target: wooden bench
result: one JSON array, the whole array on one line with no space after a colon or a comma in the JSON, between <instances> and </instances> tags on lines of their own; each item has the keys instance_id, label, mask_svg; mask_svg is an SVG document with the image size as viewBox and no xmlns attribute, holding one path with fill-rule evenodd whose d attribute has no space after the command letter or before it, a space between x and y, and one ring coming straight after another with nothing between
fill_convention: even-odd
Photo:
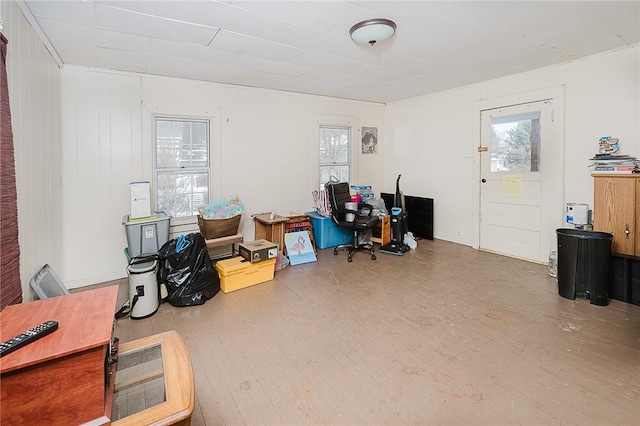
<instances>
[{"instance_id":1,"label":"wooden bench","mask_svg":"<svg viewBox=\"0 0 640 426\"><path fill-rule=\"evenodd\" d=\"M234 235L219 238L211 239L205 239L207 249L212 249L226 246L231 245L231 255L234 256L237 252L237 244L243 242L243 233L239 233ZM215 256L211 259L217 258L226 257L224 256Z\"/></svg>"}]
</instances>

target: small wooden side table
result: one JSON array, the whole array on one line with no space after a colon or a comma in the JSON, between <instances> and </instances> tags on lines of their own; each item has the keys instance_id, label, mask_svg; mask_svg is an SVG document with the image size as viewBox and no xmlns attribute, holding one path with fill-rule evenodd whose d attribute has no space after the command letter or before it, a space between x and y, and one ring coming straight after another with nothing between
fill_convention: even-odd
<instances>
[{"instance_id":1,"label":"small wooden side table","mask_svg":"<svg viewBox=\"0 0 640 426\"><path fill-rule=\"evenodd\" d=\"M384 245L391 241L390 215L379 216L379 221L375 228L373 228L372 236L371 240L376 243Z\"/></svg>"},{"instance_id":2,"label":"small wooden side table","mask_svg":"<svg viewBox=\"0 0 640 426\"><path fill-rule=\"evenodd\" d=\"M254 216L255 228L255 240L264 239L277 244L279 251L284 251L284 241L285 225L289 218L277 215L272 220L270 217L270 213Z\"/></svg>"},{"instance_id":3,"label":"small wooden side table","mask_svg":"<svg viewBox=\"0 0 640 426\"><path fill-rule=\"evenodd\" d=\"M195 398L193 371L189 353L183 339L177 332L173 330L121 344L118 362L113 399L112 426L163 425L189 426L191 422Z\"/></svg>"}]
</instances>

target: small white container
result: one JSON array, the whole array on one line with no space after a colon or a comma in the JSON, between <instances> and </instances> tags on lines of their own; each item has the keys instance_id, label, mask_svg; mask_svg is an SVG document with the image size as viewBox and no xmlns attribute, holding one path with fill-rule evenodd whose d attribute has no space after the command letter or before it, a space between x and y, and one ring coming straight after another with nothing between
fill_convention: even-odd
<instances>
[{"instance_id":1,"label":"small white container","mask_svg":"<svg viewBox=\"0 0 640 426\"><path fill-rule=\"evenodd\" d=\"M345 209L352 210L356 211L358 207L358 203L352 202L346 202L345 205ZM345 216L345 220L349 222L353 222L355 219L355 214L353 213L347 213Z\"/></svg>"},{"instance_id":2,"label":"small white container","mask_svg":"<svg viewBox=\"0 0 640 426\"><path fill-rule=\"evenodd\" d=\"M587 225L589 222L588 218L589 216L589 208L588 204L580 203L566 203L566 222L571 224L578 225Z\"/></svg>"},{"instance_id":3,"label":"small white container","mask_svg":"<svg viewBox=\"0 0 640 426\"><path fill-rule=\"evenodd\" d=\"M556 251L552 251L549 255L548 268L548 274L552 277L557 278L557 253Z\"/></svg>"}]
</instances>

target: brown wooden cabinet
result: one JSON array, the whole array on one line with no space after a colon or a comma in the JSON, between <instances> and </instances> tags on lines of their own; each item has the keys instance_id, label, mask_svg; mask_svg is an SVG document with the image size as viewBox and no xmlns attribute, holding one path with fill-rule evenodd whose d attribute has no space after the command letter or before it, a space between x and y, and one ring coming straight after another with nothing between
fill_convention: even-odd
<instances>
[{"instance_id":1,"label":"brown wooden cabinet","mask_svg":"<svg viewBox=\"0 0 640 426\"><path fill-rule=\"evenodd\" d=\"M58 321L60 327L52 333L0 358L0 424L74 425L87 423L101 425L110 423L113 386L111 379L115 365L109 363L114 313L118 291L117 285L43 300L8 306L0 314L0 335L6 340L48 320Z\"/></svg>"},{"instance_id":2,"label":"brown wooden cabinet","mask_svg":"<svg viewBox=\"0 0 640 426\"><path fill-rule=\"evenodd\" d=\"M594 230L611 233L614 237L612 247L614 253L632 256L640 256L640 216L637 212L640 206L640 174L593 174L594 182L594 212L593 216Z\"/></svg>"}]
</instances>

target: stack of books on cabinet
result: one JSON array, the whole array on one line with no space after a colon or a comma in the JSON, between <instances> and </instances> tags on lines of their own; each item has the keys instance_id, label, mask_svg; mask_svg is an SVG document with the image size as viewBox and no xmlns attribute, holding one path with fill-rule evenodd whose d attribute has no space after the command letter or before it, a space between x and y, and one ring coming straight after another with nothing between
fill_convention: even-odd
<instances>
[{"instance_id":1,"label":"stack of books on cabinet","mask_svg":"<svg viewBox=\"0 0 640 426\"><path fill-rule=\"evenodd\" d=\"M593 161L592 165L594 169L592 173L599 174L625 174L640 173L640 161L635 157L628 155L619 155L597 154L589 160Z\"/></svg>"}]
</instances>

